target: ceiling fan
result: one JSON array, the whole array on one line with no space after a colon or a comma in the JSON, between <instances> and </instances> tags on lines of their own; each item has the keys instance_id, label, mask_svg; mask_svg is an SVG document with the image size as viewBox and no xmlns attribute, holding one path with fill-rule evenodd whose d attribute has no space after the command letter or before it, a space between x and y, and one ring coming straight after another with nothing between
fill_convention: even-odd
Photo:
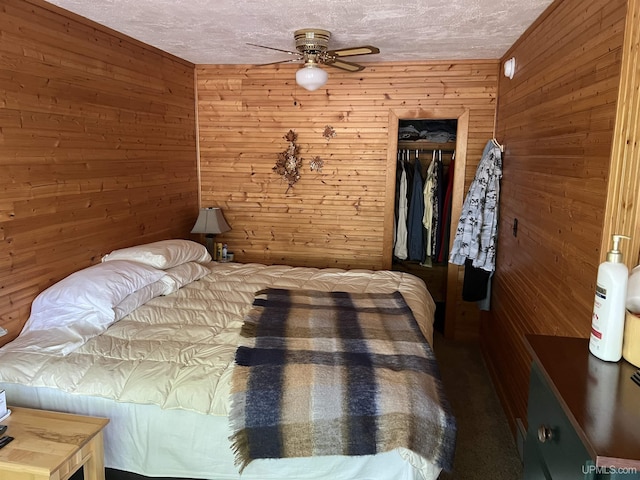
<instances>
[{"instance_id":1,"label":"ceiling fan","mask_svg":"<svg viewBox=\"0 0 640 480\"><path fill-rule=\"evenodd\" d=\"M294 31L294 36L297 51L290 51L251 43L247 45L283 52L295 57L287 60L263 64L268 65L282 63L303 62L304 66L297 71L296 78L297 83L304 88L312 91L324 85L328 78L327 72L321 69L318 65L327 65L351 72L357 72L363 70L364 66L348 61L341 58L360 55L376 54L381 51L377 48L370 45L332 50L328 50L328 45L331 34L328 30L309 28Z\"/></svg>"}]
</instances>

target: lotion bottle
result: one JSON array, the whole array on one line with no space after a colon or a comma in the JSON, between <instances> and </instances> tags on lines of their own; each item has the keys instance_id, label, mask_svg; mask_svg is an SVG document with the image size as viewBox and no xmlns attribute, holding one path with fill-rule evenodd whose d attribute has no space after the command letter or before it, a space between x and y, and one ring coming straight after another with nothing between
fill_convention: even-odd
<instances>
[{"instance_id":1,"label":"lotion bottle","mask_svg":"<svg viewBox=\"0 0 640 480\"><path fill-rule=\"evenodd\" d=\"M602 360L616 362L621 359L622 351L625 316L626 295L628 279L628 268L622 261L622 254L619 249L620 241L631 237L620 235L612 235L612 248L607 254L606 261L600 264L598 270L589 348L591 353Z\"/></svg>"}]
</instances>

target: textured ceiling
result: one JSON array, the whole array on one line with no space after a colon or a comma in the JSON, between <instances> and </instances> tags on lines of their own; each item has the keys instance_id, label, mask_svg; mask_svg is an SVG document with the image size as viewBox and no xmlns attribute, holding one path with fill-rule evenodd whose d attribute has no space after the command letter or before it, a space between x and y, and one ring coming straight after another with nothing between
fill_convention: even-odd
<instances>
[{"instance_id":1,"label":"textured ceiling","mask_svg":"<svg viewBox=\"0 0 640 480\"><path fill-rule=\"evenodd\" d=\"M329 49L369 44L380 48L380 54L357 58L357 62L376 61L452 60L461 59L499 59L553 0L370 0L323 0L316 3L297 0L49 0L54 4L196 64L258 64L290 59L287 54L249 46L247 42L295 51L293 32L301 28L323 28L333 33Z\"/></svg>"}]
</instances>

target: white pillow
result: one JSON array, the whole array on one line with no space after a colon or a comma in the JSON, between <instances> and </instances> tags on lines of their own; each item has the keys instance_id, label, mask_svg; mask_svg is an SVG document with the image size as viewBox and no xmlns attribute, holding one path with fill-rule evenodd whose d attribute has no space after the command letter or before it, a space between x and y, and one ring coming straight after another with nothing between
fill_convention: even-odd
<instances>
[{"instance_id":1,"label":"white pillow","mask_svg":"<svg viewBox=\"0 0 640 480\"><path fill-rule=\"evenodd\" d=\"M115 321L119 320L157 296L163 295L166 288L166 284L163 280L166 276L166 275L159 280L140 289L124 298L119 304L113 307L115 315Z\"/></svg>"},{"instance_id":2,"label":"white pillow","mask_svg":"<svg viewBox=\"0 0 640 480\"><path fill-rule=\"evenodd\" d=\"M80 312L92 313L89 318L98 323L98 329L106 328L114 319L113 307L118 304L128 295L160 279L165 275L163 271L138 263L120 260L96 265L77 271L40 293L32 303L31 314L22 331L45 330L61 326L66 326L76 318L80 320L85 318Z\"/></svg>"},{"instance_id":3,"label":"white pillow","mask_svg":"<svg viewBox=\"0 0 640 480\"><path fill-rule=\"evenodd\" d=\"M102 262L117 260L127 260L139 262L160 269L167 269L188 262L193 261L202 263L211 261L212 259L205 246L192 241L179 239L166 240L115 250L103 257Z\"/></svg>"},{"instance_id":4,"label":"white pillow","mask_svg":"<svg viewBox=\"0 0 640 480\"><path fill-rule=\"evenodd\" d=\"M212 272L207 267L195 262L188 262L181 265L165 270L166 275L159 281L165 284L165 289L162 295L168 295L176 291L183 286L189 283L197 280L207 275Z\"/></svg>"}]
</instances>

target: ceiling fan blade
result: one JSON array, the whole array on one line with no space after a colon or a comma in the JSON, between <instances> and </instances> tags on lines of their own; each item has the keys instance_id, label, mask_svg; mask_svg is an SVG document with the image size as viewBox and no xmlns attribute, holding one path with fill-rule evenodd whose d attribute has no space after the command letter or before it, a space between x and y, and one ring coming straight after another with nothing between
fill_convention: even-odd
<instances>
[{"instance_id":1,"label":"ceiling fan blade","mask_svg":"<svg viewBox=\"0 0 640 480\"><path fill-rule=\"evenodd\" d=\"M361 65L354 63L338 59L330 59L324 63L327 65L334 67L351 72L357 72L363 70L365 67Z\"/></svg>"},{"instance_id":2,"label":"ceiling fan blade","mask_svg":"<svg viewBox=\"0 0 640 480\"><path fill-rule=\"evenodd\" d=\"M326 55L334 55L338 57L351 56L371 54L376 54L380 53L379 48L367 45L365 46L346 48L328 51Z\"/></svg>"},{"instance_id":3,"label":"ceiling fan blade","mask_svg":"<svg viewBox=\"0 0 640 480\"><path fill-rule=\"evenodd\" d=\"M292 55L300 56L300 53L276 48L267 46L250 43L247 43L247 45L263 48L277 51L285 53Z\"/></svg>"},{"instance_id":4,"label":"ceiling fan blade","mask_svg":"<svg viewBox=\"0 0 640 480\"><path fill-rule=\"evenodd\" d=\"M299 61L301 61L302 58L293 58L291 59L285 60L267 63L259 64L255 66L263 66L279 64L287 63L291 63Z\"/></svg>"}]
</instances>

